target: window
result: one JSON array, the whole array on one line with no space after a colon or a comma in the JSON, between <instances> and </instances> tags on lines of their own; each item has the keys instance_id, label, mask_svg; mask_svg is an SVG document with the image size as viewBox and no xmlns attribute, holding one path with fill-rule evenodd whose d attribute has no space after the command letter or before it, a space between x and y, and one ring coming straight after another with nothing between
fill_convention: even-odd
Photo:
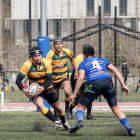
<instances>
[{"instance_id":1,"label":"window","mask_svg":"<svg viewBox=\"0 0 140 140\"><path fill-rule=\"evenodd\" d=\"M134 30L136 30L136 18L131 18L131 28Z\"/></svg>"},{"instance_id":2,"label":"window","mask_svg":"<svg viewBox=\"0 0 140 140\"><path fill-rule=\"evenodd\" d=\"M119 4L120 4L119 8L120 16L127 16L127 0L119 0Z\"/></svg>"},{"instance_id":3,"label":"window","mask_svg":"<svg viewBox=\"0 0 140 140\"><path fill-rule=\"evenodd\" d=\"M86 3L86 16L94 16L94 0L87 0Z\"/></svg>"},{"instance_id":4,"label":"window","mask_svg":"<svg viewBox=\"0 0 140 140\"><path fill-rule=\"evenodd\" d=\"M61 37L61 19L54 19L54 36L59 37Z\"/></svg>"},{"instance_id":5,"label":"window","mask_svg":"<svg viewBox=\"0 0 140 140\"><path fill-rule=\"evenodd\" d=\"M111 15L111 0L104 0L104 14L107 15Z\"/></svg>"}]
</instances>

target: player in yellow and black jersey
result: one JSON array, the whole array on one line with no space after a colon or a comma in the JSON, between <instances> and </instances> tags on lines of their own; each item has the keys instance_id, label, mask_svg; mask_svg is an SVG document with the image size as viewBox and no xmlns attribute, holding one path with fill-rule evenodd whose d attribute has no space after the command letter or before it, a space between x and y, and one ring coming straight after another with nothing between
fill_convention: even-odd
<instances>
[{"instance_id":1,"label":"player in yellow and black jersey","mask_svg":"<svg viewBox=\"0 0 140 140\"><path fill-rule=\"evenodd\" d=\"M46 57L46 59L51 61L52 66L53 78L53 86L58 96L59 96L59 90L61 85L61 83L65 93L65 109L67 116L68 119L72 119L70 118L72 117L69 111L69 105L70 101L68 99L70 95L70 82L68 77L68 73L67 60L70 59L71 63L73 66L75 70L74 78L76 78L78 76L78 72L77 71L75 62L73 57L74 55L69 49L63 48L63 41L62 39L57 37L57 38L54 39L54 46L55 48L49 51Z\"/></svg>"},{"instance_id":2,"label":"player in yellow and black jersey","mask_svg":"<svg viewBox=\"0 0 140 140\"><path fill-rule=\"evenodd\" d=\"M78 102L80 98L80 97L84 91L84 90L86 86L86 78L84 82L83 80L83 83L78 93L76 99L75 97L75 101L72 101L71 105L70 106L70 110L72 115L72 111L75 106L77 106ZM82 53L78 55L78 57L77 55L75 59L77 71L79 68L80 63L84 60L83 54ZM87 108L87 115L86 119L95 119L91 114L92 103L90 103ZM77 79L74 79L74 70L73 70L70 81L71 81L72 92L73 91L74 92L75 87ZM89 44L85 44L83 47L83 49L88 46L89 46Z\"/></svg>"},{"instance_id":3,"label":"player in yellow and black jersey","mask_svg":"<svg viewBox=\"0 0 140 140\"><path fill-rule=\"evenodd\" d=\"M28 98L31 98L31 95L27 88L24 88L21 81L22 81L25 76L27 75L29 80L29 84L36 82L37 83L41 86L39 88L38 95L34 98L32 99L34 104L39 108L42 114L55 123L54 127L55 129L63 127L61 126L63 125L65 128L65 130L68 130L70 126L69 125L65 120L64 111L62 110L60 105L59 102L57 94L54 92L52 84L52 68L51 63L50 61L43 58L42 57L42 50L38 47L33 47L31 50L31 56L33 57L24 63L23 64L17 77L16 83L20 90L23 91ZM57 120L49 109L45 106L43 102L45 97L46 101L50 104L62 121L62 123Z\"/></svg>"}]
</instances>

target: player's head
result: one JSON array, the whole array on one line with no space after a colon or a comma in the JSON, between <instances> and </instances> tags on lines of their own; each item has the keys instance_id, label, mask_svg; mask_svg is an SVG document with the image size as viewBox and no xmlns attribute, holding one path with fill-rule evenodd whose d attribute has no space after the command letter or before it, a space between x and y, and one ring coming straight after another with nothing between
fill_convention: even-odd
<instances>
[{"instance_id":1,"label":"player's head","mask_svg":"<svg viewBox=\"0 0 140 140\"><path fill-rule=\"evenodd\" d=\"M140 65L136 66L139 68L137 69L140 69Z\"/></svg>"},{"instance_id":2,"label":"player's head","mask_svg":"<svg viewBox=\"0 0 140 140\"><path fill-rule=\"evenodd\" d=\"M95 56L95 51L93 47L89 45L90 46L85 47L83 50L83 54L84 54L86 58L90 56Z\"/></svg>"},{"instance_id":3,"label":"player's head","mask_svg":"<svg viewBox=\"0 0 140 140\"><path fill-rule=\"evenodd\" d=\"M54 46L57 52L61 52L63 44L63 42L62 38L57 37L57 38L54 39Z\"/></svg>"},{"instance_id":4,"label":"player's head","mask_svg":"<svg viewBox=\"0 0 140 140\"><path fill-rule=\"evenodd\" d=\"M41 63L42 55L42 51L40 47L36 46L32 48L31 51L31 56L33 60L36 64L40 64Z\"/></svg>"},{"instance_id":5,"label":"player's head","mask_svg":"<svg viewBox=\"0 0 140 140\"><path fill-rule=\"evenodd\" d=\"M84 50L87 46L91 46L88 44L84 44L83 49Z\"/></svg>"}]
</instances>

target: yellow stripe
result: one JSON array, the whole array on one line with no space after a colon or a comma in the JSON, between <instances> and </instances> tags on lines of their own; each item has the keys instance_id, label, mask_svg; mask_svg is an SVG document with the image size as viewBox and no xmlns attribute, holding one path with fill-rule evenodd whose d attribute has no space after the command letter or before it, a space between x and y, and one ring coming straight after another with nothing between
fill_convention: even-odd
<instances>
[{"instance_id":1,"label":"yellow stripe","mask_svg":"<svg viewBox=\"0 0 140 140\"><path fill-rule=\"evenodd\" d=\"M71 106L72 105L74 108L76 106L72 100Z\"/></svg>"},{"instance_id":2,"label":"yellow stripe","mask_svg":"<svg viewBox=\"0 0 140 140\"><path fill-rule=\"evenodd\" d=\"M60 80L58 79L62 78L63 79L66 77L67 78L68 73L66 73L62 75L55 75L57 76L53 75L53 80L56 79Z\"/></svg>"},{"instance_id":3,"label":"yellow stripe","mask_svg":"<svg viewBox=\"0 0 140 140\"><path fill-rule=\"evenodd\" d=\"M68 67L63 67L65 68L56 68L52 69L52 72L64 72L68 70Z\"/></svg>"},{"instance_id":4,"label":"yellow stripe","mask_svg":"<svg viewBox=\"0 0 140 140\"><path fill-rule=\"evenodd\" d=\"M68 101L69 101L66 97L65 96L65 100Z\"/></svg>"},{"instance_id":5,"label":"yellow stripe","mask_svg":"<svg viewBox=\"0 0 140 140\"><path fill-rule=\"evenodd\" d=\"M45 115L48 113L49 109L46 107L45 106L44 110L41 111L42 114Z\"/></svg>"},{"instance_id":6,"label":"yellow stripe","mask_svg":"<svg viewBox=\"0 0 140 140\"><path fill-rule=\"evenodd\" d=\"M66 63L68 58L64 58L66 59L54 60L52 60L52 64L54 65L60 63L64 63L65 64Z\"/></svg>"},{"instance_id":7,"label":"yellow stripe","mask_svg":"<svg viewBox=\"0 0 140 140\"><path fill-rule=\"evenodd\" d=\"M60 116L64 116L64 112L61 114L60 114L56 112L57 115Z\"/></svg>"}]
</instances>

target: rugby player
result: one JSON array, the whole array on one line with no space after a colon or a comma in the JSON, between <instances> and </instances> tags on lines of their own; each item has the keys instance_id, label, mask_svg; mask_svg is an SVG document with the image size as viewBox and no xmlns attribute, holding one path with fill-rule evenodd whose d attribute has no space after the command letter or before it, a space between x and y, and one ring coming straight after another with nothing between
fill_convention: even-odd
<instances>
[{"instance_id":1,"label":"rugby player","mask_svg":"<svg viewBox=\"0 0 140 140\"><path fill-rule=\"evenodd\" d=\"M24 63L23 64L17 77L16 82L17 85L22 92L29 98L31 98L31 95L27 88L24 88L21 81L22 81L25 76L27 75L29 80L29 84L31 84L35 82L39 84L40 85L39 89L38 94L35 98L32 99L33 103L39 108L42 114L55 123L54 125L54 129L57 129L62 128L62 124L64 126L65 130L68 130L70 126L69 125L66 121L65 119L64 112L61 108L61 106L60 106L57 94L54 92L52 84L52 67L50 61L43 58L42 57L42 50L38 47L33 47L31 50L31 56L32 58L28 60ZM61 121L61 122L56 119L52 113L44 104L44 97L47 101L56 112L59 117L60 117Z\"/></svg>"},{"instance_id":2,"label":"rugby player","mask_svg":"<svg viewBox=\"0 0 140 140\"><path fill-rule=\"evenodd\" d=\"M61 83L64 90L65 96L65 111L68 119L71 119L72 117L71 112L69 110L69 105L70 101L68 99L70 95L70 82L68 77L68 73L67 60L70 59L71 63L73 66L75 71L74 78L76 79L78 77L78 73L75 62L73 57L74 55L69 49L63 48L63 40L60 38L58 37L54 39L54 46L55 48L49 51L46 57L46 59L51 61L52 66L53 78L52 77L53 83L53 87L59 98L59 90L61 85ZM55 115L57 118L56 114Z\"/></svg>"},{"instance_id":3,"label":"rugby player","mask_svg":"<svg viewBox=\"0 0 140 140\"><path fill-rule=\"evenodd\" d=\"M76 113L77 119L77 124L69 129L69 133L72 134L74 134L78 129L82 128L83 125L84 111L90 103L100 95L103 95L106 99L112 111L116 116L118 119L126 129L130 137L131 136L135 136L136 134L135 132L130 125L125 115L119 108L117 104L116 92L115 91L111 77L107 70L111 71L115 74L119 81L122 87L122 91L125 91L127 95L128 95L130 91L129 90L127 86L125 84L121 75L121 74L118 69L114 66L107 60L103 58L101 58L95 57L95 52L93 47L89 46L88 46L83 50L83 54L85 59L79 66L79 76L77 81L76 84L74 92L69 98L69 100L74 100L83 82L85 75L87 79L87 85L84 92L80 98L78 105L78 108Z\"/></svg>"},{"instance_id":4,"label":"rugby player","mask_svg":"<svg viewBox=\"0 0 140 140\"><path fill-rule=\"evenodd\" d=\"M71 115L72 113L73 107L74 109L76 105L77 106L79 99L82 94L83 93L86 86L86 82L87 84L86 79L87 78L85 78L81 87L79 91L78 92L77 97L76 95L75 101L72 101L70 107ZM78 55L75 59L77 70L79 69L79 65L84 59L84 57L82 53ZM91 115L92 103L92 102L88 105L87 110L87 115L86 119L94 119L95 121L95 118ZM75 71L73 70L70 81L71 81L72 92L73 91L74 92L76 81L77 79L72 78L74 77L74 75ZM89 46L89 44L85 44L83 47L83 49L88 46Z\"/></svg>"}]
</instances>

